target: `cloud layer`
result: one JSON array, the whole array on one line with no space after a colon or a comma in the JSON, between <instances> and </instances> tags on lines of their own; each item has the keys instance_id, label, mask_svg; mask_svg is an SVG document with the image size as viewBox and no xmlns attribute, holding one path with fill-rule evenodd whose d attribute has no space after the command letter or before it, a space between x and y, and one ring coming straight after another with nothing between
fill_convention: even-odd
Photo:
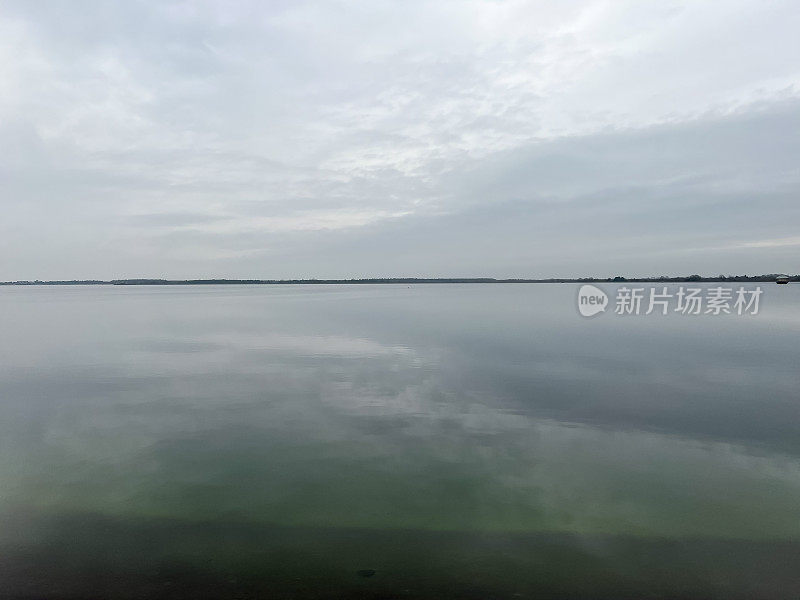
<instances>
[{"instance_id":1,"label":"cloud layer","mask_svg":"<svg viewBox=\"0 0 800 600\"><path fill-rule=\"evenodd\" d=\"M800 7L793 1L669 2L411 2L129 2L4 2L0 17L0 279L105 277L342 277L420 275L557 276L798 271L800 163Z\"/></svg>"}]
</instances>

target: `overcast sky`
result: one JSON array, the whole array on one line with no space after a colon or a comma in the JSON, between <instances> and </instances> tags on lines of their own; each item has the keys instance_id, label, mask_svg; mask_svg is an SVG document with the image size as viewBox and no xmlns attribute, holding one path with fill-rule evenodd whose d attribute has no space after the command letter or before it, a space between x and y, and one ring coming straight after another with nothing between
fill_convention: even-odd
<instances>
[{"instance_id":1,"label":"overcast sky","mask_svg":"<svg viewBox=\"0 0 800 600\"><path fill-rule=\"evenodd\" d=\"M0 279L163 277L578 276L800 272L800 2L793 0L472 2L464 0L193 2L1 1L0 8Z\"/></svg>"}]
</instances>

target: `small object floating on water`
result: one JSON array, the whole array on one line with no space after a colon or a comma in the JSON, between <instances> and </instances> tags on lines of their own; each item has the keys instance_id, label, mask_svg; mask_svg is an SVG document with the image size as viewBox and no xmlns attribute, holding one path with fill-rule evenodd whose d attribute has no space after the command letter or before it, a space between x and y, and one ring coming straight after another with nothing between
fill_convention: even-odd
<instances>
[{"instance_id":1,"label":"small object floating on water","mask_svg":"<svg viewBox=\"0 0 800 600\"><path fill-rule=\"evenodd\" d=\"M788 275L781 275L776 278L776 283L781 284L788 284L789 280L790 279Z\"/></svg>"},{"instance_id":2,"label":"small object floating on water","mask_svg":"<svg viewBox=\"0 0 800 600\"><path fill-rule=\"evenodd\" d=\"M361 577L362 577L366 578L371 577L376 574L376 570L372 569L362 569L355 572Z\"/></svg>"}]
</instances>

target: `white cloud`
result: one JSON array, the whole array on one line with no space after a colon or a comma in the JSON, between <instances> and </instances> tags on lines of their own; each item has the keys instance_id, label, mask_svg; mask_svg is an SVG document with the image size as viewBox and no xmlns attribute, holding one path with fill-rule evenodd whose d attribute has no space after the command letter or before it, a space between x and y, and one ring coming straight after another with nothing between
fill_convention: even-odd
<instances>
[{"instance_id":1,"label":"white cloud","mask_svg":"<svg viewBox=\"0 0 800 600\"><path fill-rule=\"evenodd\" d=\"M5 2L0 10L0 172L3 181L0 278L122 277L121 268L187 278L199 274L210 256L229 257L218 267L231 276L266 274L301 276L320 272L313 256L273 262L276 243L287 248L308 243L307 231L341 230L377 263L349 254L338 257L370 275L400 275L423 268L412 260L398 264L367 231L383 220L389 228L399 219L436 218L444 237L458 236L459 214L502 201L534 206L544 199L574 200L595 194L601 203L623 191L622 174L640 193L654 220L678 182L701 178L704 193L691 195L701 221L720 194L797 192L798 181L783 165L797 162L796 121L769 129L771 156L763 157L763 133L734 127L708 142L681 134L685 129L768 113L779 114L800 96L800 50L795 40L800 18L796 2L640 2L636 1L476 2L202 2L88 3L79 12L72 2ZM521 240L514 246L474 262L481 274L502 275L527 263L540 274L553 273L563 261L545 258ZM128 215L203 215L188 227L129 221ZM624 155L615 145L592 146L609 134L641 136L634 152ZM736 233L737 223L711 227L706 247ZM773 272L768 246L753 246L763 251L751 265ZM547 256L569 256L569 248L551 236ZM639 267L622 254L608 254L621 272ZM186 240L187 228L204 239L202 249ZM719 270L738 270L737 262L720 258ZM774 224L787 223L788 213L772 212ZM392 242L410 249L414 235ZM160 257L140 251L142 245L160 249ZM563 220L577 216L564 204ZM656 232L645 220L641 232ZM403 272L384 272L382 263ZM258 262L241 262L242 252Z\"/></svg>"},{"instance_id":2,"label":"white cloud","mask_svg":"<svg viewBox=\"0 0 800 600\"><path fill-rule=\"evenodd\" d=\"M788 246L800 246L800 237L792 237L786 238L768 239L744 243L743 246L749 248L766 248Z\"/></svg>"}]
</instances>

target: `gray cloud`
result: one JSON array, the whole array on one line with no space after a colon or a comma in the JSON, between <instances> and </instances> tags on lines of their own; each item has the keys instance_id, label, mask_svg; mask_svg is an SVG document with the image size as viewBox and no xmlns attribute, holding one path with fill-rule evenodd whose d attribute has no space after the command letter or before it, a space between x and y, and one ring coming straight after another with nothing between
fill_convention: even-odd
<instances>
[{"instance_id":1,"label":"gray cloud","mask_svg":"<svg viewBox=\"0 0 800 600\"><path fill-rule=\"evenodd\" d=\"M226 220L226 217L207 214L177 213L153 213L155 214L133 215L127 218L127 222L134 227L144 226L161 227L176 227L197 225L222 221Z\"/></svg>"},{"instance_id":2,"label":"gray cloud","mask_svg":"<svg viewBox=\"0 0 800 600\"><path fill-rule=\"evenodd\" d=\"M445 275L525 276L796 271L800 143L800 52L794 38L800 19L796 3L743 0L723 4L605 2L509 2L293 3L136 2L119 4L5 2L0 10L0 279L150 276L187 277Z\"/></svg>"}]
</instances>

